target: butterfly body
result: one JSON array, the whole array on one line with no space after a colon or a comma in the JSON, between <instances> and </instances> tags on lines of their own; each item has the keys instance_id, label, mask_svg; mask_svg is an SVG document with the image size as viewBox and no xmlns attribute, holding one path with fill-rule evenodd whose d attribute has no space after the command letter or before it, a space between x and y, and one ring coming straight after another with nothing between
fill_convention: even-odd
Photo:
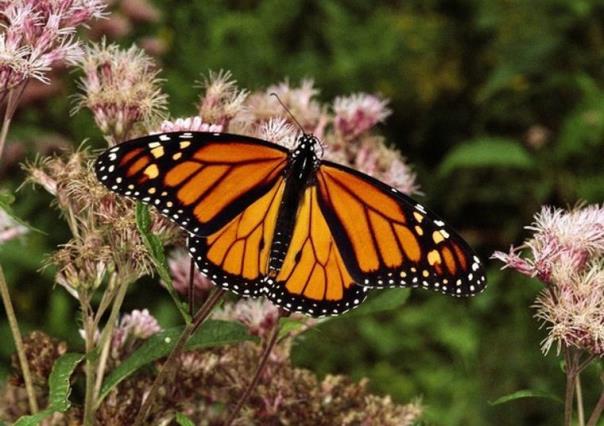
<instances>
[{"instance_id":1,"label":"butterfly body","mask_svg":"<svg viewBox=\"0 0 604 426\"><path fill-rule=\"evenodd\" d=\"M296 221L296 217L306 189L313 181L320 162L314 150L319 142L313 135L303 135L296 147L289 155L287 167L284 171L285 185L283 196L279 206L275 229L276 229L271 246L269 265L269 276L274 278L280 270L288 250Z\"/></svg>"},{"instance_id":2,"label":"butterfly body","mask_svg":"<svg viewBox=\"0 0 604 426\"><path fill-rule=\"evenodd\" d=\"M264 295L286 310L299 311L312 316L337 315L358 306L371 288L398 287L422 287L458 297L477 294L485 288L486 280L482 266L465 241L435 215L420 204L384 183L347 167L319 159L317 152L320 143L313 135L302 135L293 151L262 140L239 135L199 132L178 132L150 136L125 142L106 151L96 161L95 170L100 181L113 191L149 204L189 232L188 248L199 270L217 285L245 296Z\"/></svg>"}]
</instances>

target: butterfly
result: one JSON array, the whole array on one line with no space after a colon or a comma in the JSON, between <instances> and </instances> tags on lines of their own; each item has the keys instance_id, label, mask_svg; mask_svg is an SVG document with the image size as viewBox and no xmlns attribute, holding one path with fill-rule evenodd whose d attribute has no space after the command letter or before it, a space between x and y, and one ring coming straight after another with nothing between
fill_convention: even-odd
<instances>
[{"instance_id":1,"label":"butterfly","mask_svg":"<svg viewBox=\"0 0 604 426\"><path fill-rule=\"evenodd\" d=\"M432 212L396 189L353 169L320 158L321 144L312 134L301 134L293 151L260 139L233 134L202 132L174 132L143 137L122 143L109 149L98 157L95 164L96 177L112 191L151 205L188 232L188 249L200 271L217 285L241 295L253 297L263 295L282 308L316 317L341 314L361 304L370 289L392 287L421 287L460 297L480 293L486 286L485 273L480 261L465 241Z\"/></svg>"}]
</instances>

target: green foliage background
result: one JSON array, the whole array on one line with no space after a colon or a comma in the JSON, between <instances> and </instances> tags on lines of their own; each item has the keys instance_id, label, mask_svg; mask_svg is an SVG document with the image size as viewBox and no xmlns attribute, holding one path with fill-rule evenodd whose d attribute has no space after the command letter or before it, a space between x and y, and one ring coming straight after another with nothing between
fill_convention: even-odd
<instances>
[{"instance_id":1,"label":"green foliage background","mask_svg":"<svg viewBox=\"0 0 604 426\"><path fill-rule=\"evenodd\" d=\"M369 376L371 388L403 402L420 396L427 406L426 425L479 425L560 424L563 406L545 399L526 399L492 407L489 402L516 390L530 388L562 395L564 378L554 354L544 358L538 348L545 331L539 330L530 306L541 286L512 273L499 271L500 264L487 260L495 249L505 250L528 235L522 229L543 203L566 207L582 200L592 203L604 200L604 3L597 0L413 0L409 1L245 0L179 2L156 0L163 14L160 23L138 25L129 39L118 41L126 45L140 36L160 36L170 47L161 60L172 116L192 115L198 91L192 84L209 70L229 69L242 86L255 90L288 78L294 83L305 77L314 77L323 101L354 92L379 92L390 99L393 114L381 129L392 145L398 147L415 167L425 196L422 201L448 219L476 248L489 269L489 287L484 294L467 302L416 291L401 311L335 319L308 334L294 349L295 362L321 373L347 373L358 379ZM18 192L15 208L19 215L49 235L33 234L0 248L0 259L11 285L18 314L25 329L41 328L77 347L79 343L73 303L62 289L52 290L52 271L39 269L50 251L68 238L67 230L43 191L25 187ZM68 97L59 96L20 110L9 140L27 141L27 158L36 156L36 141L47 135L63 135L78 144L87 137L96 148L104 144L86 111L70 118ZM178 320L168 297L152 279L138 284L127 298L127 309L148 307L166 327ZM12 344L5 318L0 319L2 371L6 375ZM15 190L24 177L17 165L2 169L2 187ZM598 386L595 366L584 377L586 407L593 406ZM74 92L73 74L67 76L64 96Z\"/></svg>"}]
</instances>

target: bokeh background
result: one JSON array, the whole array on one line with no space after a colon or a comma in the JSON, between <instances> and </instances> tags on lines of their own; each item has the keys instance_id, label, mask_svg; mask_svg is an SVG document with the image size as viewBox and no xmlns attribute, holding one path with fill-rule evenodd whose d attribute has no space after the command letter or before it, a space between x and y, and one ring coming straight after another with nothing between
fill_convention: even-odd
<instances>
[{"instance_id":1,"label":"bokeh background","mask_svg":"<svg viewBox=\"0 0 604 426\"><path fill-rule=\"evenodd\" d=\"M355 92L376 92L388 98L393 114L380 129L391 145L397 147L414 167L424 195L420 200L457 227L488 265L489 288L473 300L459 300L415 290L404 307L394 312L332 320L307 334L294 348L294 362L320 373L345 373L357 379L369 377L371 389L403 402L420 396L427 407L424 423L440 425L511 425L560 424L563 406L548 399L526 399L492 407L489 402L516 390L531 388L563 395L564 377L555 354L544 357L538 348L544 333L532 317L531 305L541 285L504 270L489 258L494 250L503 250L527 236L523 228L544 203L568 208L580 201L601 202L604 197L604 6L599 0L409 0L405 1L297 0L244 0L175 2L168 0L115 0L110 19L94 25L84 36L97 41L101 35L128 47L133 41L147 49L161 65L164 91L170 95L171 116L193 116L199 91L195 84L209 70L230 70L243 88L260 89L288 78L294 84L305 78L314 78L323 101ZM53 270L41 269L49 252L69 238L67 228L44 191L23 185L16 193L15 212L48 235L33 233L0 247L0 261L6 271L20 323L25 330L42 329L69 342L71 347L81 346L73 301L63 289L53 289ZM105 145L87 110L70 117L76 76L65 69L54 74L52 86L31 84L18 111L0 173L2 187L17 191L25 177L19 163L83 143L99 148ZM168 296L152 278L137 283L126 299L125 309L149 308L165 327L178 320ZM0 319L0 374L6 378L13 345L4 315ZM599 392L596 366L583 375L586 406L592 407Z\"/></svg>"}]
</instances>

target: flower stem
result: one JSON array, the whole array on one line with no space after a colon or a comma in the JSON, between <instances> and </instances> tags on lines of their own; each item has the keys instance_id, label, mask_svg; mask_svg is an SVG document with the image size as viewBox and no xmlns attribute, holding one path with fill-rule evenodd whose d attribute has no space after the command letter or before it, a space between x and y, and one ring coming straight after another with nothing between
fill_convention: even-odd
<instances>
[{"instance_id":1,"label":"flower stem","mask_svg":"<svg viewBox=\"0 0 604 426\"><path fill-rule=\"evenodd\" d=\"M564 350L566 381L565 403L564 416L564 426L571 426L572 420L574 393L577 374L576 369L576 359L569 348L565 346Z\"/></svg>"},{"instance_id":2,"label":"flower stem","mask_svg":"<svg viewBox=\"0 0 604 426\"><path fill-rule=\"evenodd\" d=\"M22 94L26 86L27 82L25 81L16 86L9 89L2 126L0 133L0 158L1 160L11 122Z\"/></svg>"},{"instance_id":3,"label":"flower stem","mask_svg":"<svg viewBox=\"0 0 604 426\"><path fill-rule=\"evenodd\" d=\"M8 109L7 112L3 121L2 127L0 131L0 157L1 159L2 155L8 132L11 122L11 117L8 117Z\"/></svg>"},{"instance_id":4,"label":"flower stem","mask_svg":"<svg viewBox=\"0 0 604 426\"><path fill-rule=\"evenodd\" d=\"M192 322L187 324L172 351L169 355L155 379L149 392L142 406L139 410L135 419L134 426L141 426L144 422L154 403L160 387L166 379L168 379L175 373L178 366L177 359L184 350L187 343L192 335L209 315L224 293L226 291L215 287L194 317Z\"/></svg>"},{"instance_id":5,"label":"flower stem","mask_svg":"<svg viewBox=\"0 0 604 426\"><path fill-rule=\"evenodd\" d=\"M86 378L85 391L84 416L84 426L92 426L94 423L94 400L95 374L96 360L97 356L95 352L95 330L93 316L89 309L83 304L83 308L85 335L85 345L86 355L85 374Z\"/></svg>"},{"instance_id":6,"label":"flower stem","mask_svg":"<svg viewBox=\"0 0 604 426\"><path fill-rule=\"evenodd\" d=\"M584 426L585 424L582 393L581 383L580 376L580 372L577 372L575 381L577 410L578 416L578 426Z\"/></svg>"},{"instance_id":7,"label":"flower stem","mask_svg":"<svg viewBox=\"0 0 604 426\"><path fill-rule=\"evenodd\" d=\"M238 401L225 423L225 426L230 426L235 420L241 409L249 398L253 390L256 386L265 367L271 352L277 340L280 328L278 320L275 324L267 342L256 370L255 375L243 394Z\"/></svg>"},{"instance_id":8,"label":"flower stem","mask_svg":"<svg viewBox=\"0 0 604 426\"><path fill-rule=\"evenodd\" d=\"M587 423L587 426L596 426L599 419L604 411L604 390L603 390L597 403Z\"/></svg>"},{"instance_id":9,"label":"flower stem","mask_svg":"<svg viewBox=\"0 0 604 426\"><path fill-rule=\"evenodd\" d=\"M96 374L96 381L94 390L95 410L97 407L97 399L101 389L108 356L111 345L111 339L115 325L129 285L129 281L125 281L118 284L119 286L118 292L113 304L108 320L102 333L97 347L102 349Z\"/></svg>"},{"instance_id":10,"label":"flower stem","mask_svg":"<svg viewBox=\"0 0 604 426\"><path fill-rule=\"evenodd\" d=\"M39 410L32 382L31 375L20 331L10 296L9 290L7 285L2 267L0 265L0 292L4 305L11 331L15 344L20 365L24 380L29 402L30 410L32 414L36 413Z\"/></svg>"}]
</instances>

